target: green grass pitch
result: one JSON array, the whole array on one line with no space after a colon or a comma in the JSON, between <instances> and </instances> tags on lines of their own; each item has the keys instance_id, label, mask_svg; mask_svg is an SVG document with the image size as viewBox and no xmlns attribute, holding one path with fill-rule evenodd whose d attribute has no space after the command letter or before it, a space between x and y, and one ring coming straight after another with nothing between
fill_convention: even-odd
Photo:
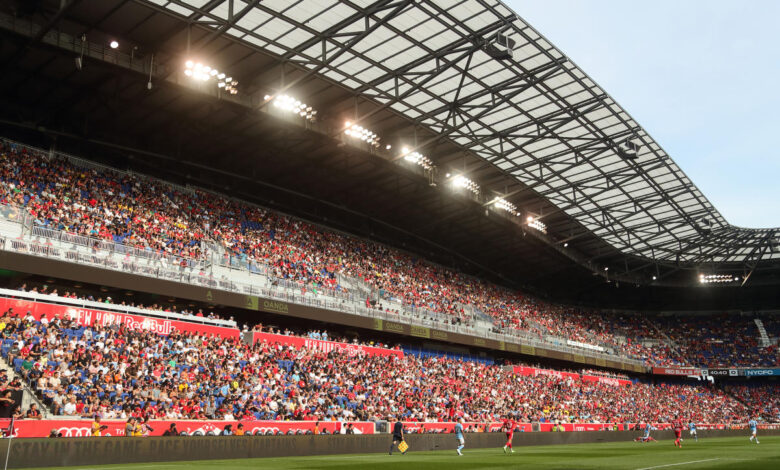
<instances>
[{"instance_id":1,"label":"green grass pitch","mask_svg":"<svg viewBox=\"0 0 780 470\"><path fill-rule=\"evenodd\" d=\"M516 447L516 453L507 455L500 449L464 449L464 456L457 456L454 449L428 452L415 452L411 448L406 456L395 453L391 456L386 454L340 455L234 460L152 463L72 467L81 469L130 470L159 468L163 470L228 470L271 469L288 470L317 469L426 470L443 469L447 470L484 469L623 469L640 470L671 469L675 470L720 469L780 470L780 436L764 437L759 445L749 442L747 436L741 438L722 438L702 439L697 442L686 438L682 449L675 448L671 440L644 444L631 442L525 447Z\"/></svg>"}]
</instances>

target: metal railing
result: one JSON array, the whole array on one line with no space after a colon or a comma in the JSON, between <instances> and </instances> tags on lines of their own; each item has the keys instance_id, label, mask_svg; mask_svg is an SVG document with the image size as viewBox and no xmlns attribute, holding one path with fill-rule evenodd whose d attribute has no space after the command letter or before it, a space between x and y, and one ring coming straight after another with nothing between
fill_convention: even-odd
<instances>
[{"instance_id":1,"label":"metal railing","mask_svg":"<svg viewBox=\"0 0 780 470\"><path fill-rule=\"evenodd\" d=\"M526 332L514 331L511 335L473 326L453 324L453 317L422 309L409 308L404 310L390 311L364 307L362 299L356 299L351 293L340 293L333 289L302 289L302 285L294 281L272 277L267 266L254 263L248 270L241 266L239 270L251 282L241 282L231 279L230 270L237 270L231 266L225 271L208 273L195 269L191 266L177 266L172 268L162 262L166 258L140 257L132 256L133 251L107 247L92 251L88 243L76 243L51 229L20 238L0 237L1 249L50 258L58 258L66 261L157 278L256 296L361 316L434 328L449 332L512 343L516 343L601 359L618 360L629 364L644 365L641 361L618 354L604 354L565 345L565 340L561 339L561 343L545 341Z\"/></svg>"},{"instance_id":2,"label":"metal railing","mask_svg":"<svg viewBox=\"0 0 780 470\"><path fill-rule=\"evenodd\" d=\"M460 324L453 324L454 316L419 307L411 307L359 279L339 275L340 281L354 287L350 290L308 286L301 282L276 277L271 266L244 256L235 256L222 249L215 240L206 240L200 258L188 258L106 240L61 231L37 224L24 208L3 205L0 209L0 232L3 237L3 249L20 252L152 277L242 293L283 299L290 302L321 307L359 315L412 323L470 335L537 346L564 352L571 352L592 357L619 359L625 362L642 365L642 361L629 358L619 353L606 355L564 345L566 339L546 336L541 329L539 335L514 329L497 334L491 327L477 325L494 321L490 316L468 308L466 318L460 320ZM179 191L192 194L193 188L184 188L144 175L129 173L59 152L48 152L2 138L4 144L23 148L47 158L57 157L66 159L76 166L144 178ZM365 307L365 294L383 304L383 309ZM208 250L209 246L221 248Z\"/></svg>"}]
</instances>

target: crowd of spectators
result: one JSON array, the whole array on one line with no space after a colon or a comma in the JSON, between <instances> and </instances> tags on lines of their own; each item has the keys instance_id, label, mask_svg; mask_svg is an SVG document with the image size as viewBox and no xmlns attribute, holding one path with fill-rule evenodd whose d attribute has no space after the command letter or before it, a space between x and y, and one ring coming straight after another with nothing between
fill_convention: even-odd
<instances>
[{"instance_id":1,"label":"crowd of spectators","mask_svg":"<svg viewBox=\"0 0 780 470\"><path fill-rule=\"evenodd\" d=\"M178 308L174 305L164 305L155 303L151 304L146 304L123 300L118 302L113 300L110 296L103 297L90 294L79 293L75 290L67 290L60 294L57 288L50 289L48 285L44 284L40 286L29 286L24 283L14 289L22 292L26 292L64 298L90 301L110 305L126 307L135 307L141 309L167 313L175 313L196 318L203 318L210 319L225 320L222 315L211 311L207 313L201 309L193 310L195 309ZM228 316L228 321L236 321L232 316Z\"/></svg>"},{"instance_id":2,"label":"crowd of spectators","mask_svg":"<svg viewBox=\"0 0 780 470\"><path fill-rule=\"evenodd\" d=\"M725 390L743 403L749 409L754 410L754 414L761 417L767 421L780 422L780 383L774 382L769 383L733 383L726 385Z\"/></svg>"},{"instance_id":3,"label":"crowd of spectators","mask_svg":"<svg viewBox=\"0 0 780 470\"><path fill-rule=\"evenodd\" d=\"M78 167L68 160L9 144L0 144L0 202L25 207L35 225L114 242L167 257L197 258L205 256L210 242L228 259L261 267L274 278L294 283L305 292L347 293L348 289L339 279L350 278L371 290L365 306L372 308L405 308L444 314L452 324L472 325L481 314L491 319L497 332L520 331L546 341L575 341L602 348L605 352L641 360L650 365L766 365L777 362L777 348L757 348L757 333L742 331L747 319L728 321L707 334L696 321L663 324L677 344L674 348L642 315L610 314L551 304L426 261L412 254L328 229L220 195L198 190L185 190L152 179L106 169Z\"/></svg>"},{"instance_id":4,"label":"crowd of spectators","mask_svg":"<svg viewBox=\"0 0 780 470\"><path fill-rule=\"evenodd\" d=\"M704 367L774 367L780 364L777 346L759 347L759 334L753 318L736 315L723 314L721 315L689 316L677 316L659 317L653 320L657 327L673 341L678 363Z\"/></svg>"},{"instance_id":5,"label":"crowd of spectators","mask_svg":"<svg viewBox=\"0 0 780 470\"><path fill-rule=\"evenodd\" d=\"M667 422L677 415L699 422L721 422L744 421L748 409L742 403L713 386L699 385L638 383L621 386L548 375L516 376L506 367L434 357L348 355L263 342L251 346L234 339L206 335L174 333L167 336L136 330L129 330L120 324L91 328L80 327L65 317L36 322L31 316L5 312L0 320L3 354L56 415L126 419L240 419L337 421L380 420L395 416L411 421L452 421L459 417L477 421L496 421L512 412L519 420L547 422Z\"/></svg>"}]
</instances>

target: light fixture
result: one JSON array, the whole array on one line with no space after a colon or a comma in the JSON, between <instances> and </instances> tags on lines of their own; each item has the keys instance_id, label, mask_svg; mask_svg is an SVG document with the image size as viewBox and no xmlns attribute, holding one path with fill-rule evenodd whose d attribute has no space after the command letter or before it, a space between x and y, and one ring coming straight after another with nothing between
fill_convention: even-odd
<instances>
[{"instance_id":1,"label":"light fixture","mask_svg":"<svg viewBox=\"0 0 780 470\"><path fill-rule=\"evenodd\" d=\"M658 278L655 276L656 275L652 276L652 280L656 280Z\"/></svg>"},{"instance_id":2,"label":"light fixture","mask_svg":"<svg viewBox=\"0 0 780 470\"><path fill-rule=\"evenodd\" d=\"M386 146L386 150L391 150L392 146L389 144L387 145Z\"/></svg>"},{"instance_id":3,"label":"light fixture","mask_svg":"<svg viewBox=\"0 0 780 470\"><path fill-rule=\"evenodd\" d=\"M452 184L458 188L465 188L475 194L479 194L480 186L468 178L462 175L458 175L453 178Z\"/></svg>"},{"instance_id":4,"label":"light fixture","mask_svg":"<svg viewBox=\"0 0 780 470\"><path fill-rule=\"evenodd\" d=\"M211 77L210 73L212 70L212 68L199 62L194 62L191 60L187 60L185 63L185 75L195 80L204 82L209 80Z\"/></svg>"},{"instance_id":5,"label":"light fixture","mask_svg":"<svg viewBox=\"0 0 780 470\"><path fill-rule=\"evenodd\" d=\"M317 111L310 106L288 95L283 94L274 97L266 95L266 101L273 99L273 105L274 107L283 111L294 113L307 120L312 121L316 120Z\"/></svg>"},{"instance_id":6,"label":"light fixture","mask_svg":"<svg viewBox=\"0 0 780 470\"><path fill-rule=\"evenodd\" d=\"M432 169L434 165L430 159L416 151L410 151L410 149L404 146L401 151L404 159L405 160L418 165L427 170Z\"/></svg>"},{"instance_id":7,"label":"light fixture","mask_svg":"<svg viewBox=\"0 0 780 470\"><path fill-rule=\"evenodd\" d=\"M568 247L568 243L567 242L563 244L564 247Z\"/></svg>"},{"instance_id":8,"label":"light fixture","mask_svg":"<svg viewBox=\"0 0 780 470\"><path fill-rule=\"evenodd\" d=\"M703 284L718 283L722 283L737 282L741 279L739 277L729 274L699 274L699 282Z\"/></svg>"},{"instance_id":9,"label":"light fixture","mask_svg":"<svg viewBox=\"0 0 780 470\"><path fill-rule=\"evenodd\" d=\"M119 43L115 40L112 40L109 45L113 49L117 49L119 47Z\"/></svg>"},{"instance_id":10,"label":"light fixture","mask_svg":"<svg viewBox=\"0 0 780 470\"><path fill-rule=\"evenodd\" d=\"M605 272L609 270L609 267L605 267L604 270Z\"/></svg>"},{"instance_id":11,"label":"light fixture","mask_svg":"<svg viewBox=\"0 0 780 470\"><path fill-rule=\"evenodd\" d=\"M519 216L519 212L517 210L516 206L510 202L502 198L499 197L494 200L494 206L516 216Z\"/></svg>"},{"instance_id":12,"label":"light fixture","mask_svg":"<svg viewBox=\"0 0 780 470\"><path fill-rule=\"evenodd\" d=\"M378 148L380 144L379 143L380 138L373 132L355 123L348 121L345 124L345 129L344 134L349 137L366 142L369 145Z\"/></svg>"},{"instance_id":13,"label":"light fixture","mask_svg":"<svg viewBox=\"0 0 780 470\"><path fill-rule=\"evenodd\" d=\"M546 225L538 219L533 217L533 216L528 215L526 220L529 227L533 228L543 233L547 234L547 230Z\"/></svg>"},{"instance_id":14,"label":"light fixture","mask_svg":"<svg viewBox=\"0 0 780 470\"><path fill-rule=\"evenodd\" d=\"M238 82L217 69L192 60L186 60L184 74L189 77L198 81L207 82L213 78L216 82L218 88L232 95L238 94L237 86Z\"/></svg>"}]
</instances>

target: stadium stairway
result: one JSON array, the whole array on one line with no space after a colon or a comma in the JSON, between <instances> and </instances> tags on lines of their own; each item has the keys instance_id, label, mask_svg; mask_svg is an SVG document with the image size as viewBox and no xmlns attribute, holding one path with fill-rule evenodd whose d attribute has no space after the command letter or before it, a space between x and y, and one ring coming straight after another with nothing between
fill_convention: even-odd
<instances>
[{"instance_id":1,"label":"stadium stairway","mask_svg":"<svg viewBox=\"0 0 780 470\"><path fill-rule=\"evenodd\" d=\"M762 320L759 318L755 318L754 321L758 330L759 334L759 343L761 347L765 348L771 345L772 343L768 335Z\"/></svg>"},{"instance_id":2,"label":"stadium stairway","mask_svg":"<svg viewBox=\"0 0 780 470\"><path fill-rule=\"evenodd\" d=\"M31 403L35 403L40 411L43 419L50 419L54 418L48 407L42 403L20 375L19 378L23 385L23 390L21 408L22 412L26 412L29 408ZM9 364L5 358L0 355L0 369L6 370L9 382L14 379L18 375L13 367Z\"/></svg>"}]
</instances>

